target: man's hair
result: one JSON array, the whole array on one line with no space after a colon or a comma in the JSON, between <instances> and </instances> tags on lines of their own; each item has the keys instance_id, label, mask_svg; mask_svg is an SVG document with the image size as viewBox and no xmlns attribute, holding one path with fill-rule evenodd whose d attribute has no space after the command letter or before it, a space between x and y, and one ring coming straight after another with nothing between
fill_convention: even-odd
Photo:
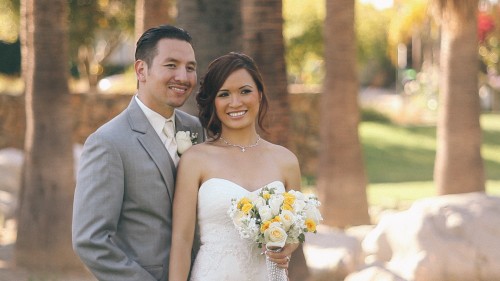
<instances>
[{"instance_id":1,"label":"man's hair","mask_svg":"<svg viewBox=\"0 0 500 281\"><path fill-rule=\"evenodd\" d=\"M151 63L158 52L157 47L157 43L162 39L176 39L180 40L185 41L192 45L192 39L188 32L178 27L170 25L162 25L155 27L151 28L144 32L137 42L136 47L135 56L135 60L140 60L145 61L149 68L151 65Z\"/></svg>"}]
</instances>

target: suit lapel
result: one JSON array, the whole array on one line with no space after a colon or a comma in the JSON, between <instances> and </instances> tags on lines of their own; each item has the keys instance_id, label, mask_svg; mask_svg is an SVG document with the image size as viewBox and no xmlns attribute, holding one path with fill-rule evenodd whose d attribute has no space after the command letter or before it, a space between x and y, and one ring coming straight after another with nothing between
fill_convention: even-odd
<instances>
[{"instance_id":1,"label":"suit lapel","mask_svg":"<svg viewBox=\"0 0 500 281\"><path fill-rule=\"evenodd\" d=\"M176 132L183 131L190 131L190 128L185 126L182 121L182 118L181 118L179 113L176 113L179 111L176 111L175 118L175 128Z\"/></svg>"},{"instance_id":2,"label":"suit lapel","mask_svg":"<svg viewBox=\"0 0 500 281\"><path fill-rule=\"evenodd\" d=\"M129 122L132 130L139 133L137 139L150 156L153 161L156 165L165 183L171 202L173 201L176 168L165 147L137 103L134 96L128 108L129 118Z\"/></svg>"}]
</instances>

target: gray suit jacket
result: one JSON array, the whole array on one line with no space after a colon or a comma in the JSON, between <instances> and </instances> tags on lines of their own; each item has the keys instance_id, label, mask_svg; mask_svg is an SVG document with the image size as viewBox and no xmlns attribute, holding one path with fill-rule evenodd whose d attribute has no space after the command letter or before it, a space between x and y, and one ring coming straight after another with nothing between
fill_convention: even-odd
<instances>
[{"instance_id":1,"label":"gray suit jacket","mask_svg":"<svg viewBox=\"0 0 500 281\"><path fill-rule=\"evenodd\" d=\"M87 138L80 160L74 200L72 234L74 250L94 275L101 281L148 281L167 280L171 239L172 215L172 204L176 169L165 147L133 97L129 107ZM198 133L198 143L204 142L204 134L199 119L176 109L176 130L189 131Z\"/></svg>"}]
</instances>

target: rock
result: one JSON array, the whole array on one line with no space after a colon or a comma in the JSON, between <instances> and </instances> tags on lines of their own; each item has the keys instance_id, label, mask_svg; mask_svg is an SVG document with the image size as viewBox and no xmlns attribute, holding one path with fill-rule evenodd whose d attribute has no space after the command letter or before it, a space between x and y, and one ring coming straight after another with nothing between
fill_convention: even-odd
<instances>
[{"instance_id":1,"label":"rock","mask_svg":"<svg viewBox=\"0 0 500 281\"><path fill-rule=\"evenodd\" d=\"M19 190L21 177L21 168L23 161L23 151L19 149L11 148L0 149L0 190L7 192L11 194L17 194Z\"/></svg>"},{"instance_id":2,"label":"rock","mask_svg":"<svg viewBox=\"0 0 500 281\"><path fill-rule=\"evenodd\" d=\"M346 234L344 231L320 225L316 234L310 233L306 233L306 240L304 246L304 253L308 267L312 276L325 276L336 277L333 279L342 279L350 273L355 271L362 262L362 255L360 242L357 237Z\"/></svg>"},{"instance_id":3,"label":"rock","mask_svg":"<svg viewBox=\"0 0 500 281\"><path fill-rule=\"evenodd\" d=\"M22 150L13 148L0 149L0 225L7 220L14 217L18 203L18 196L21 184L21 171L24 158L24 153ZM83 146L79 144L75 144L73 147L75 176L76 175L78 163L82 150Z\"/></svg>"},{"instance_id":4,"label":"rock","mask_svg":"<svg viewBox=\"0 0 500 281\"><path fill-rule=\"evenodd\" d=\"M343 281L406 281L406 280L396 275L392 272L382 266L373 265L375 266L370 266L360 271L351 274L346 277Z\"/></svg>"},{"instance_id":5,"label":"rock","mask_svg":"<svg viewBox=\"0 0 500 281\"><path fill-rule=\"evenodd\" d=\"M500 197L489 196L483 193L482 192L441 196L416 201L408 210L383 217L374 230L367 235L362 244L362 248L366 255L365 263L385 264L386 268L405 279L411 281L446 280L459 281L482 280L500 280L500 213Z\"/></svg>"}]
</instances>

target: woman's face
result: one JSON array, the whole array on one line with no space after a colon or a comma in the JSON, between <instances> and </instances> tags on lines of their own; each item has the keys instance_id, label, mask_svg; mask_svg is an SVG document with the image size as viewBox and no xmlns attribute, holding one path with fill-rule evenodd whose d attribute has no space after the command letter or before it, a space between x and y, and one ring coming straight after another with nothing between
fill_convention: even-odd
<instances>
[{"instance_id":1,"label":"woman's face","mask_svg":"<svg viewBox=\"0 0 500 281\"><path fill-rule=\"evenodd\" d=\"M222 86L216 94L215 101L215 107L217 116L221 122L222 128L233 129L241 129L250 126L255 127L255 121L259 110L260 94L252 77L246 69L239 69L230 74Z\"/></svg>"}]
</instances>

